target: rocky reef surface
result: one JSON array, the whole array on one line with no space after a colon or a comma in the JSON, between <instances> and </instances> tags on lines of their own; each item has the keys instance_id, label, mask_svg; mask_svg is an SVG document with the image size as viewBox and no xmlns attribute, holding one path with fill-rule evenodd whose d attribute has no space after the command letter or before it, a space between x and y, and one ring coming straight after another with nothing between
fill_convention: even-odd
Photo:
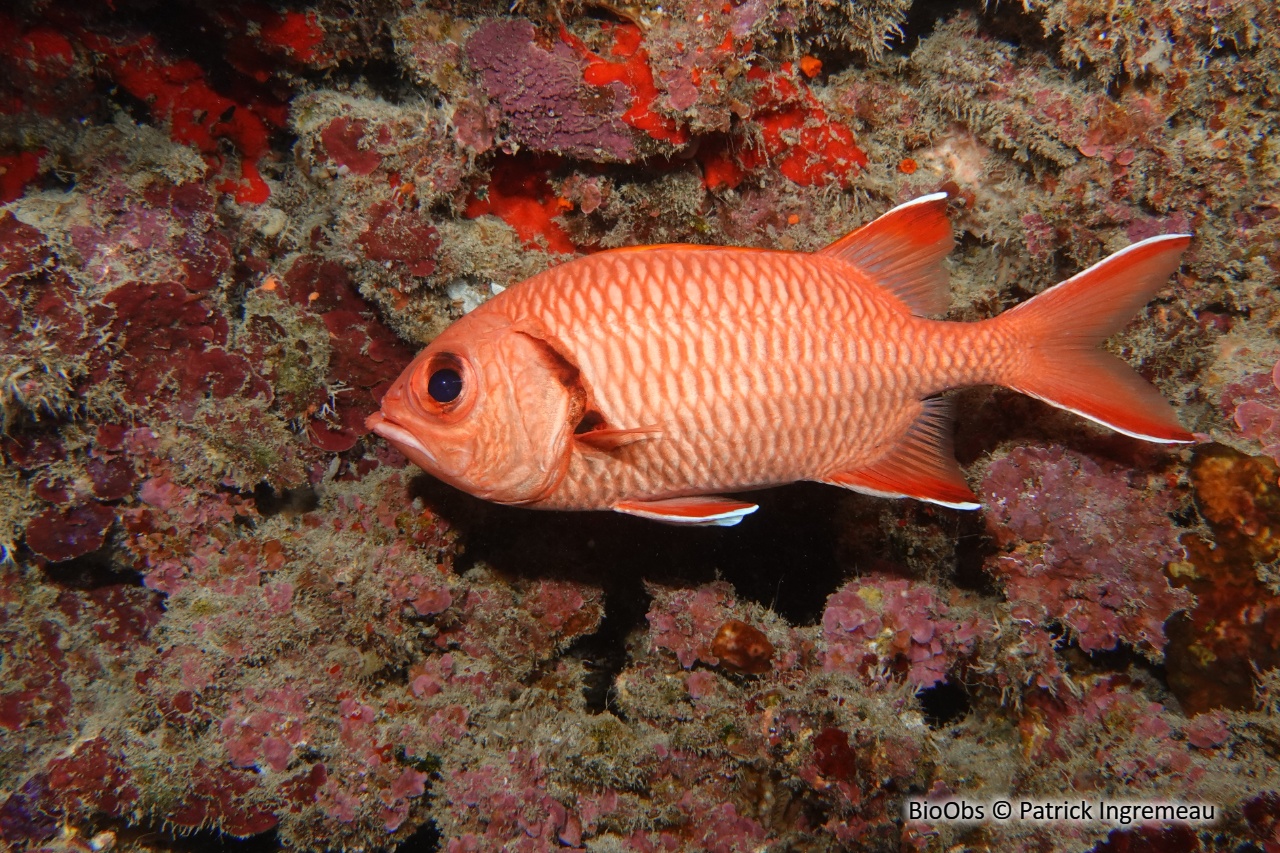
<instances>
[{"instance_id":1,"label":"rocky reef surface","mask_svg":"<svg viewBox=\"0 0 1280 853\"><path fill-rule=\"evenodd\" d=\"M0 843L16 851L405 850L489 851L1280 850L1280 349L1276 272L1280 264L1280 8L1270 0L699 0L560 2L19 0L0 11ZM676 241L814 250L899 202L942 189L952 196L954 320L992 316L1134 240L1173 230L1197 235L1179 275L1110 346L1160 387L1204 441L1191 449L1149 447L999 389L960 392L957 448L985 510L970 514L801 485L762 494L762 510L733 531L678 531L608 514L552 515L484 505L426 478L362 426L417 347L498 289L572 256L617 246ZM1212 825L907 821L903 802L923 797L1205 802L1219 809Z\"/></svg>"}]
</instances>

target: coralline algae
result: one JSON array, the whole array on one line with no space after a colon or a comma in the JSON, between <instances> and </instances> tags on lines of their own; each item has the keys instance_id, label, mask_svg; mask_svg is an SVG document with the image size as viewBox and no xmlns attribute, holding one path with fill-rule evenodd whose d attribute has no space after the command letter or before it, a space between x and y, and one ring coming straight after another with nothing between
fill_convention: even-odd
<instances>
[{"instance_id":1,"label":"coralline algae","mask_svg":"<svg viewBox=\"0 0 1280 853\"><path fill-rule=\"evenodd\" d=\"M0 13L0 847L31 851L210 849L233 837L300 849L587 850L1269 850L1280 846L1280 585L1276 274L1280 228L1274 139L1280 138L1280 10L1268 0L910 4L902 0L482 5L227 2L219 6L47 1ZM1113 345L1161 387L1208 442L1190 452L1150 450L1001 392L962 395L957 448L987 508L978 515L794 488L773 496L775 527L731 534L628 528L628 520L520 518L469 503L421 477L362 426L417 347L474 303L568 255L661 240L814 249L898 202L941 189L954 199L956 320L989 316L1134 239L1184 229L1197 235L1182 275ZM1222 809L1214 828L906 822L903 800L931 796L1205 801Z\"/></svg>"}]
</instances>

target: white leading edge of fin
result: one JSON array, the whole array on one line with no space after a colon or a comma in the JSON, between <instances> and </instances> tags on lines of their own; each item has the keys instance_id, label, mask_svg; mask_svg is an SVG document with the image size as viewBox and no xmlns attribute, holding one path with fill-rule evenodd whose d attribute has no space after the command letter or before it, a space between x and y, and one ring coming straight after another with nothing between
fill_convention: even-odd
<instances>
[{"instance_id":1,"label":"white leading edge of fin","mask_svg":"<svg viewBox=\"0 0 1280 853\"><path fill-rule=\"evenodd\" d=\"M1144 441L1163 444L1193 444L1197 442L1193 439L1187 440L1163 438L1138 433L1123 429L1111 423L1099 419L1082 411L1064 406L1045 397L1027 392L1021 392L1061 410L1070 412L1084 419L1102 426L1111 431Z\"/></svg>"},{"instance_id":2,"label":"white leading edge of fin","mask_svg":"<svg viewBox=\"0 0 1280 853\"><path fill-rule=\"evenodd\" d=\"M743 518L759 509L758 505L751 505L744 508L737 508L713 515L700 517L686 518L657 512L635 509L621 509L615 508L615 511L672 525L693 527L698 526L708 526L729 527L738 525Z\"/></svg>"},{"instance_id":3,"label":"white leading edge of fin","mask_svg":"<svg viewBox=\"0 0 1280 853\"><path fill-rule=\"evenodd\" d=\"M903 203L893 208L881 215L878 219L886 217L911 207L939 200L947 199L948 195L946 192L937 192L918 197Z\"/></svg>"},{"instance_id":4,"label":"white leading edge of fin","mask_svg":"<svg viewBox=\"0 0 1280 853\"><path fill-rule=\"evenodd\" d=\"M949 303L949 275L943 260L954 248L954 235L946 210L947 193L932 193L900 204L821 249L817 254L831 256L853 265L871 277L875 284L899 298L914 315L927 316L945 313Z\"/></svg>"},{"instance_id":5,"label":"white leading edge of fin","mask_svg":"<svg viewBox=\"0 0 1280 853\"><path fill-rule=\"evenodd\" d=\"M841 484L831 484L862 494L870 496L891 499L911 499L959 510L977 510L982 508L981 503L971 502L950 502L913 495L908 495L901 493L877 490L861 486L839 483Z\"/></svg>"},{"instance_id":6,"label":"white leading edge of fin","mask_svg":"<svg viewBox=\"0 0 1280 853\"><path fill-rule=\"evenodd\" d=\"M1182 233L1173 233L1153 236L1131 244L1109 255L1087 268L1020 303L1012 307L1001 316L1007 315L1028 304L1034 299L1084 277L1098 268L1130 253L1150 244L1177 239L1189 239L1195 235ZM1145 436L1136 436L1145 440Z\"/></svg>"}]
</instances>

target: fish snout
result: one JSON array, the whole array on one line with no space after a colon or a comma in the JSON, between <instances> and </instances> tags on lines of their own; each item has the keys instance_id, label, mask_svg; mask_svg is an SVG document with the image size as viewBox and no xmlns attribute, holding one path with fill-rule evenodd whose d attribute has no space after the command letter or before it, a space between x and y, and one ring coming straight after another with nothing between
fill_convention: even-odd
<instances>
[{"instance_id":1,"label":"fish snout","mask_svg":"<svg viewBox=\"0 0 1280 853\"><path fill-rule=\"evenodd\" d=\"M435 456L409 429L387 417L384 412L380 411L369 415L364 423L368 429L386 440L399 450L414 463L425 470L431 471L439 467Z\"/></svg>"}]
</instances>

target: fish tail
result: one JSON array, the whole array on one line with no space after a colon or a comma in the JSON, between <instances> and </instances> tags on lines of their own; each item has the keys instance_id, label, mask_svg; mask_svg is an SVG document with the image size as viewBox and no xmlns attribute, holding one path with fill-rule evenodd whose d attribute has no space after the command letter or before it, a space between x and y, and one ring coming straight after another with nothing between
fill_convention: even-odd
<instances>
[{"instance_id":1,"label":"fish tail","mask_svg":"<svg viewBox=\"0 0 1280 853\"><path fill-rule=\"evenodd\" d=\"M1010 354L1010 374L999 383L1134 437L1164 443L1195 441L1194 436L1181 426L1170 403L1149 383L1121 359L1097 347L1118 330L1166 283L1178 265L1191 236L1175 234L1153 237L1130 246L999 316L995 322L1006 328L1017 351Z\"/></svg>"}]
</instances>

